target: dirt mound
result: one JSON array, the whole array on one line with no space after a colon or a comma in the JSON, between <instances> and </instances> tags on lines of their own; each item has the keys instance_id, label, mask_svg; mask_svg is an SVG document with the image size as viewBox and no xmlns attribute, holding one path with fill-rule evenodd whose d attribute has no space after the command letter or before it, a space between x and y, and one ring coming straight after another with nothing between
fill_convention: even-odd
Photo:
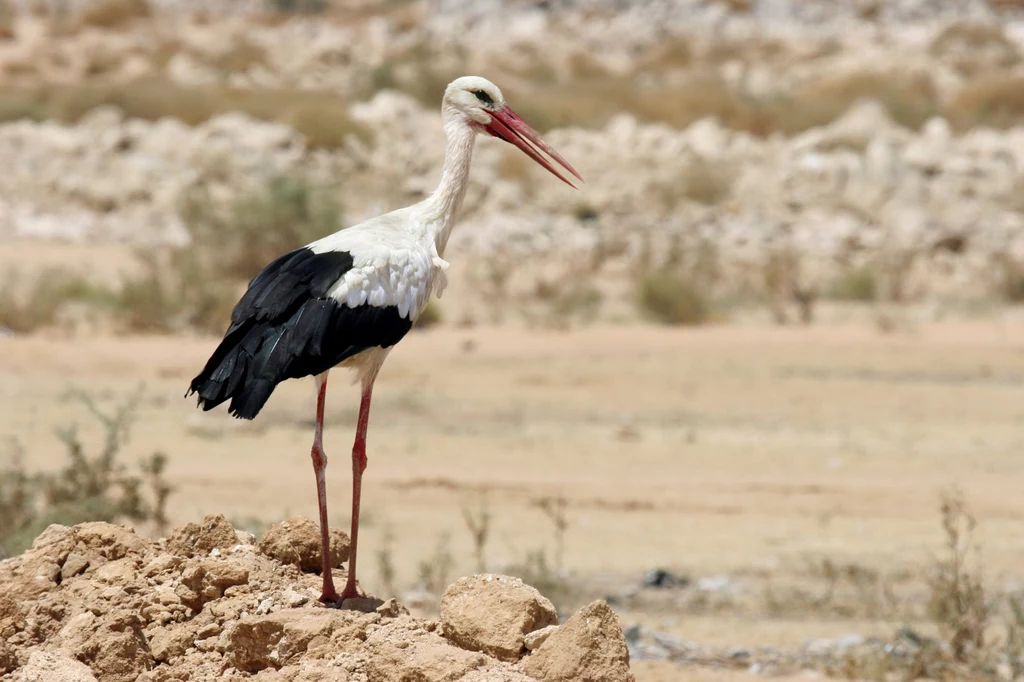
<instances>
[{"instance_id":1,"label":"dirt mound","mask_svg":"<svg viewBox=\"0 0 1024 682\"><path fill-rule=\"evenodd\" d=\"M90 522L73 527L51 525L25 554L0 562L0 674L13 681L98 682L234 679L295 680L523 682L574 679L632 681L624 639L616 618L604 602L595 602L561 626L553 626L556 617L547 599L517 579L492 574L459 580L446 593L441 622L413 618L396 600L359 599L340 611L319 605L319 577L301 567L319 565L319 552L306 546L311 522L297 518L278 525L259 546L251 535L235 531L222 516L176 529L167 539L150 543L123 526ZM339 564L347 556L347 539L338 533L334 559Z\"/></svg>"}]
</instances>

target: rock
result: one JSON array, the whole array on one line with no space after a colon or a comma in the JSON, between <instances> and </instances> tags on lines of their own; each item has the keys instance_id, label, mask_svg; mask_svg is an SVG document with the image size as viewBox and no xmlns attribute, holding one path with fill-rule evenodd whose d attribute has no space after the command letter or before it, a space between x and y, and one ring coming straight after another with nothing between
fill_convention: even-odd
<instances>
[{"instance_id":1,"label":"rock","mask_svg":"<svg viewBox=\"0 0 1024 682\"><path fill-rule=\"evenodd\" d=\"M189 523L173 530L167 541L167 548L174 553L183 556L207 556L214 547L223 550L229 550L239 543L235 530L223 515L206 516L201 526L193 523Z\"/></svg>"},{"instance_id":2,"label":"rock","mask_svg":"<svg viewBox=\"0 0 1024 682\"><path fill-rule=\"evenodd\" d=\"M668 571L661 569L651 569L645 573L644 580L644 587L655 588L686 587L690 581L687 577L678 577Z\"/></svg>"},{"instance_id":3,"label":"rock","mask_svg":"<svg viewBox=\"0 0 1024 682\"><path fill-rule=\"evenodd\" d=\"M533 651L540 647L548 638L552 634L557 630L558 625L552 625L536 630L525 635L524 642L525 648L529 651Z\"/></svg>"},{"instance_id":4,"label":"rock","mask_svg":"<svg viewBox=\"0 0 1024 682\"><path fill-rule=\"evenodd\" d=\"M274 613L241 620L223 634L227 659L238 669L249 672L255 672L272 667L277 668L302 655L311 643L318 638L325 641L334 631L347 628L359 617L359 613L329 609L307 609L287 609Z\"/></svg>"},{"instance_id":5,"label":"rock","mask_svg":"<svg viewBox=\"0 0 1024 682\"><path fill-rule=\"evenodd\" d=\"M633 682L634 678L629 668L629 654L617 616L604 601L598 600L585 607L571 617L562 625L535 651L524 660L523 669L526 674L543 682Z\"/></svg>"},{"instance_id":6,"label":"rock","mask_svg":"<svg viewBox=\"0 0 1024 682\"><path fill-rule=\"evenodd\" d=\"M5 640L0 640L0 676L4 675L14 670L18 664L17 655L14 647Z\"/></svg>"},{"instance_id":7,"label":"rock","mask_svg":"<svg viewBox=\"0 0 1024 682\"><path fill-rule=\"evenodd\" d=\"M203 580L204 584L212 586L221 591L233 586L248 584L249 572L247 568L236 561L210 558L201 563L205 573Z\"/></svg>"},{"instance_id":8,"label":"rock","mask_svg":"<svg viewBox=\"0 0 1024 682\"><path fill-rule=\"evenodd\" d=\"M528 642L541 655L562 630L551 626L535 634L528 631L556 620L549 603L520 581L500 576L476 576L452 587L445 606L449 625L484 615L516 633L510 646L476 623L474 633L485 638L476 644L503 650L508 660L461 648L442 635L442 623L414 618L393 598L384 603L370 594L353 603L363 610L327 609L314 601L320 586L318 577L302 573L252 548L220 554L198 548L191 557L173 552L167 541L149 542L122 528L105 524L85 524L68 529L52 527L34 549L0 562L0 675L6 680L100 680L104 682L164 682L249 675L272 681L321 682L337 679L434 682L529 682L518 659ZM216 545L226 525L213 516L208 524L194 526L179 536ZM62 569L71 578L59 580Z\"/></svg>"},{"instance_id":9,"label":"rock","mask_svg":"<svg viewBox=\"0 0 1024 682\"><path fill-rule=\"evenodd\" d=\"M558 623L557 614L551 602L534 589L517 578L491 574L482 574L460 579L447 589L441 600L441 619L444 636L457 645L468 650L482 652L502 660L513 661L518 659L524 651L526 633Z\"/></svg>"},{"instance_id":10,"label":"rock","mask_svg":"<svg viewBox=\"0 0 1024 682\"><path fill-rule=\"evenodd\" d=\"M82 555L77 553L70 553L61 568L61 579L64 581L83 572L89 565L89 559Z\"/></svg>"},{"instance_id":11,"label":"rock","mask_svg":"<svg viewBox=\"0 0 1024 682\"><path fill-rule=\"evenodd\" d=\"M150 650L155 660L159 662L165 662L182 655L188 647L192 646L196 636L196 629L193 623L181 623L158 629L148 639Z\"/></svg>"},{"instance_id":12,"label":"rock","mask_svg":"<svg viewBox=\"0 0 1024 682\"><path fill-rule=\"evenodd\" d=\"M89 553L96 553L108 560L116 560L121 559L130 553L138 553L145 545L145 541L141 538L130 528L104 522L81 523L74 527L74 536L78 542L78 546L86 548Z\"/></svg>"},{"instance_id":13,"label":"rock","mask_svg":"<svg viewBox=\"0 0 1024 682\"><path fill-rule=\"evenodd\" d=\"M97 678L87 666L64 652L37 650L30 655L28 663L15 671L11 677L11 682L97 682Z\"/></svg>"},{"instance_id":14,"label":"rock","mask_svg":"<svg viewBox=\"0 0 1024 682\"><path fill-rule=\"evenodd\" d=\"M367 682L394 682L400 680L423 682L452 682L459 680L472 671L484 667L489 662L485 656L458 648L439 635L428 631L409 617L401 617L388 622L368 636L366 644L371 655L366 667Z\"/></svg>"},{"instance_id":15,"label":"rock","mask_svg":"<svg viewBox=\"0 0 1024 682\"><path fill-rule=\"evenodd\" d=\"M303 517L295 517L273 525L264 536L258 546L259 551L283 563L295 565L304 572L320 572L322 567L321 556L321 540L319 526L310 519ZM335 530L330 530L331 562L332 567L340 567L349 558L349 538L345 533Z\"/></svg>"},{"instance_id":16,"label":"rock","mask_svg":"<svg viewBox=\"0 0 1024 682\"><path fill-rule=\"evenodd\" d=\"M390 598L382 603L376 608L376 612L386 618L394 618L403 615L409 615L409 611L394 598Z\"/></svg>"}]
</instances>

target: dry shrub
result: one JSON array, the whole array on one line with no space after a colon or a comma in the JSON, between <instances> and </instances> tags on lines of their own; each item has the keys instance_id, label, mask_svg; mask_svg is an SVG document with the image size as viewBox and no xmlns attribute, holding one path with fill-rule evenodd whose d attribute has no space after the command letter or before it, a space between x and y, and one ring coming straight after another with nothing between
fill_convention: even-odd
<instances>
[{"instance_id":1,"label":"dry shrub","mask_svg":"<svg viewBox=\"0 0 1024 682\"><path fill-rule=\"evenodd\" d=\"M105 411L86 393L74 393L71 397L80 402L103 429L103 441L94 454L81 439L76 424L58 430L57 435L65 447L67 460L63 468L55 471L30 474L25 470L20 446L15 444L15 456L0 475L0 557L25 550L40 532L52 523L71 525L87 521L133 521L151 524L157 533L165 532L167 527L166 502L173 490L164 477L167 458L162 452L155 452L139 462L139 474L131 473L121 460L141 394L141 389L112 411Z\"/></svg>"},{"instance_id":2,"label":"dry shrub","mask_svg":"<svg viewBox=\"0 0 1024 682\"><path fill-rule=\"evenodd\" d=\"M328 0L265 0L266 9L273 14L283 15L298 14L319 14L328 10L330 6Z\"/></svg>"},{"instance_id":3,"label":"dry shrub","mask_svg":"<svg viewBox=\"0 0 1024 682\"><path fill-rule=\"evenodd\" d=\"M415 322L414 329L427 329L438 325L442 322L444 317L440 307L436 300L430 300Z\"/></svg>"},{"instance_id":4,"label":"dry shrub","mask_svg":"<svg viewBox=\"0 0 1024 682\"><path fill-rule=\"evenodd\" d=\"M180 213L192 239L191 245L141 255L142 273L125 280L118 295L118 319L123 329L130 332L167 333L187 328L209 333L222 333L227 324L231 310L251 278L274 259L340 228L341 211L333 193L298 176L275 176L261 187L237 198L227 206L218 205L203 188L195 189L183 195Z\"/></svg>"},{"instance_id":5,"label":"dry shrub","mask_svg":"<svg viewBox=\"0 0 1024 682\"><path fill-rule=\"evenodd\" d=\"M862 302L867 303L877 301L880 294L880 285L878 273L869 268L860 268L847 271L835 278L825 289L825 297L839 301Z\"/></svg>"},{"instance_id":6,"label":"dry shrub","mask_svg":"<svg viewBox=\"0 0 1024 682\"><path fill-rule=\"evenodd\" d=\"M946 555L937 561L930 580L929 612L948 641L953 656L957 661L966 662L981 655L985 647L985 634L990 615L990 608L978 567L972 565L978 550L974 543L973 534L977 524L973 515L967 507L960 492L950 492L943 495L940 507L942 527L946 540Z\"/></svg>"},{"instance_id":7,"label":"dry shrub","mask_svg":"<svg viewBox=\"0 0 1024 682\"><path fill-rule=\"evenodd\" d=\"M76 122L93 109L105 105L117 106L129 117L150 120L171 117L190 125L197 125L225 112L242 112L259 119L290 124L309 139L313 147L329 147L341 145L349 134L369 141L372 131L350 119L347 100L330 92L278 89L247 89L218 86L187 86L161 78L147 78L121 83L50 84L32 87L0 86L0 120L24 117L53 119L68 123Z\"/></svg>"},{"instance_id":8,"label":"dry shrub","mask_svg":"<svg viewBox=\"0 0 1024 682\"><path fill-rule=\"evenodd\" d=\"M594 321L598 316L603 299L601 292L594 286L589 277L590 273L585 273L571 268L560 277L554 280L536 282L534 297L542 309L536 314L526 309L522 311L528 322L532 325L548 328L566 330L578 323L588 323Z\"/></svg>"},{"instance_id":9,"label":"dry shrub","mask_svg":"<svg viewBox=\"0 0 1024 682\"><path fill-rule=\"evenodd\" d=\"M701 118L714 117L725 127L764 136L777 132L793 134L831 122L842 115L859 99L875 99L881 102L897 122L915 129L939 112L940 102L936 88L929 75L861 71L812 82L792 92L755 97L738 89L714 69L696 69L678 83L646 87L638 78L609 75L599 78L580 78L565 82L539 83L527 90L510 87L508 97L528 120L535 121L538 129L543 130L571 125L595 128L604 126L613 115L622 112L631 113L642 121L662 122L683 129Z\"/></svg>"},{"instance_id":10,"label":"dry shrub","mask_svg":"<svg viewBox=\"0 0 1024 682\"><path fill-rule=\"evenodd\" d=\"M999 71L994 73L982 74L966 83L949 104L949 118L958 129L964 130L982 125L1000 128L1009 128L1024 121L1024 75L1006 71Z\"/></svg>"},{"instance_id":11,"label":"dry shrub","mask_svg":"<svg viewBox=\"0 0 1024 682\"><path fill-rule=\"evenodd\" d=\"M1024 264L1009 256L1003 256L996 264L998 275L997 285L1000 296L1007 303L1018 305L1024 303Z\"/></svg>"},{"instance_id":12,"label":"dry shrub","mask_svg":"<svg viewBox=\"0 0 1024 682\"><path fill-rule=\"evenodd\" d=\"M680 36L675 36L670 39L663 41L648 49L638 60L637 71L641 71L662 73L671 69L684 69L690 67L694 60L694 51L689 41Z\"/></svg>"},{"instance_id":13,"label":"dry shrub","mask_svg":"<svg viewBox=\"0 0 1024 682\"><path fill-rule=\"evenodd\" d=\"M267 53L264 48L244 39L234 43L225 51L208 58L207 61L215 68L225 74L238 73L244 73L257 66L263 66L267 64Z\"/></svg>"},{"instance_id":14,"label":"dry shrub","mask_svg":"<svg viewBox=\"0 0 1024 682\"><path fill-rule=\"evenodd\" d=\"M731 166L715 160L697 156L680 165L676 171L659 180L655 186L655 192L665 210L674 210L684 199L709 206L716 205L729 197L735 177L735 173Z\"/></svg>"},{"instance_id":15,"label":"dry shrub","mask_svg":"<svg viewBox=\"0 0 1024 682\"><path fill-rule=\"evenodd\" d=\"M279 175L272 178L263 186L238 198L225 210L219 208L204 188L198 188L186 193L182 201L181 215L193 240L190 250L209 254L211 269L215 268L232 277L247 280L276 257L340 229L341 209L332 192L326 188L317 186L300 176Z\"/></svg>"},{"instance_id":16,"label":"dry shrub","mask_svg":"<svg viewBox=\"0 0 1024 682\"><path fill-rule=\"evenodd\" d=\"M147 0L96 0L85 7L78 18L81 25L107 29L117 29L122 28L139 19L144 19L152 16L152 8Z\"/></svg>"},{"instance_id":17,"label":"dry shrub","mask_svg":"<svg viewBox=\"0 0 1024 682\"><path fill-rule=\"evenodd\" d=\"M12 271L0 291L0 326L16 333L29 333L55 324L61 311L68 304L78 302L100 307L110 307L115 305L116 297L112 292L77 275L68 274L53 268L40 274L27 289L18 287L18 274Z\"/></svg>"},{"instance_id":18,"label":"dry shrub","mask_svg":"<svg viewBox=\"0 0 1024 682\"><path fill-rule=\"evenodd\" d=\"M1010 67L1019 61L1019 55L1015 44L1006 36L1005 29L1000 24L971 21L958 21L948 25L934 38L928 49L934 56L948 58L962 73L970 75L995 67L1000 68Z\"/></svg>"},{"instance_id":19,"label":"dry shrub","mask_svg":"<svg viewBox=\"0 0 1024 682\"><path fill-rule=\"evenodd\" d=\"M930 76L926 74L870 71L856 71L842 75L820 79L801 88L792 95L788 103L779 101L775 118L779 123L779 129L791 134L831 122L840 116L859 100L872 99L881 103L897 123L915 129L939 113L940 103L938 92Z\"/></svg>"},{"instance_id":20,"label":"dry shrub","mask_svg":"<svg viewBox=\"0 0 1024 682\"><path fill-rule=\"evenodd\" d=\"M676 325L698 325L706 323L711 319L712 311L711 302L705 290L691 279L665 272L651 272L641 278L638 290L638 304L647 317L663 324Z\"/></svg>"},{"instance_id":21,"label":"dry shrub","mask_svg":"<svg viewBox=\"0 0 1024 682\"><path fill-rule=\"evenodd\" d=\"M16 37L15 24L17 17L17 9L11 4L10 0L0 0L0 40L12 40Z\"/></svg>"},{"instance_id":22,"label":"dry shrub","mask_svg":"<svg viewBox=\"0 0 1024 682\"><path fill-rule=\"evenodd\" d=\"M761 267L759 281L754 282L755 289L764 301L777 324L788 324L790 320L788 308L791 304L796 307L800 323L809 324L813 322L818 295L816 288L802 283L802 263L801 254L798 250L788 246L781 246L772 249L767 253Z\"/></svg>"}]
</instances>

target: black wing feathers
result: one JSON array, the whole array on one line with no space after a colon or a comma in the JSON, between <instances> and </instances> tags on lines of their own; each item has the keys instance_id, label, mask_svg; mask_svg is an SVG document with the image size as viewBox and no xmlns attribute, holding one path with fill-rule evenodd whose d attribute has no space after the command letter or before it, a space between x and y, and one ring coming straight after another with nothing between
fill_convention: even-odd
<instances>
[{"instance_id":1,"label":"black wing feathers","mask_svg":"<svg viewBox=\"0 0 1024 682\"><path fill-rule=\"evenodd\" d=\"M192 382L188 393L198 393L200 406L206 411L230 399L229 412L238 417L251 419L260 411L278 383L287 379L319 374L358 353L375 346L388 347L398 342L411 327L411 321L400 316L396 306L378 307L367 305L350 308L327 297L329 289L353 267L353 257L347 252L314 253L305 247L278 258L256 275L232 312L232 323L201 373Z\"/></svg>"}]
</instances>

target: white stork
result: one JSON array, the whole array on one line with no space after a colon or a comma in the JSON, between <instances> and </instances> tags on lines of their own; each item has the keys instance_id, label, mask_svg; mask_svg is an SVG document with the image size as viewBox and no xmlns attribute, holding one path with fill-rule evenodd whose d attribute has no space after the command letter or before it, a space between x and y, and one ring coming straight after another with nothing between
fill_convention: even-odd
<instances>
[{"instance_id":1,"label":"white stork","mask_svg":"<svg viewBox=\"0 0 1024 682\"><path fill-rule=\"evenodd\" d=\"M336 605L358 595L356 577L361 478L367 463L365 444L372 389L379 370L393 346L403 338L421 314L433 292L440 294L446 283L444 251L465 193L475 136L483 131L513 144L566 183L575 186L542 154L541 150L582 182L581 176L506 105L500 89L482 77L467 76L449 83L442 100L442 116L447 152L438 189L424 201L344 229L275 259L253 278L231 314L231 324L201 373L191 383L188 394L197 393L199 405L207 411L230 399L229 412L238 418L254 419L279 383L287 379L314 376L317 393L316 424L311 454L316 477L322 545L323 585L320 601ZM331 572L325 482L326 455L321 441L328 371L337 365L353 369L363 389L352 455L353 477L350 554L346 586L340 595L335 591Z\"/></svg>"}]
</instances>

